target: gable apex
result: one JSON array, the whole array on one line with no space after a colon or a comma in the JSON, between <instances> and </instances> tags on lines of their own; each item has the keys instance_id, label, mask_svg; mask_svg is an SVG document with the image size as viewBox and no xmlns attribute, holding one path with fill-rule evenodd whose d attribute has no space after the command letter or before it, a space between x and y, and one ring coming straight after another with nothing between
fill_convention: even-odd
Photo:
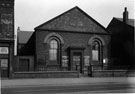
<instances>
[{"instance_id":1,"label":"gable apex","mask_svg":"<svg viewBox=\"0 0 135 94\"><path fill-rule=\"evenodd\" d=\"M69 31L84 32L99 33L108 33L106 29L100 24L86 13L81 9L77 6L76 6L71 9L63 13L48 21L36 27L35 30L48 30L63 31Z\"/></svg>"}]
</instances>

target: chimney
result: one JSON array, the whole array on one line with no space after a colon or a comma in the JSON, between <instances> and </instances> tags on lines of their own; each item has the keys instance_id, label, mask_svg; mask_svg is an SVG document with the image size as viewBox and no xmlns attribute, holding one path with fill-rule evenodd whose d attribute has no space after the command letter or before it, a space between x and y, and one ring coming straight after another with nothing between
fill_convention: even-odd
<instances>
[{"instance_id":1,"label":"chimney","mask_svg":"<svg viewBox=\"0 0 135 94\"><path fill-rule=\"evenodd\" d=\"M128 22L128 14L127 7L125 7L125 9L123 13L123 21L126 25Z\"/></svg>"},{"instance_id":2,"label":"chimney","mask_svg":"<svg viewBox=\"0 0 135 94\"><path fill-rule=\"evenodd\" d=\"M17 30L18 33L20 31L20 27L18 27Z\"/></svg>"}]
</instances>

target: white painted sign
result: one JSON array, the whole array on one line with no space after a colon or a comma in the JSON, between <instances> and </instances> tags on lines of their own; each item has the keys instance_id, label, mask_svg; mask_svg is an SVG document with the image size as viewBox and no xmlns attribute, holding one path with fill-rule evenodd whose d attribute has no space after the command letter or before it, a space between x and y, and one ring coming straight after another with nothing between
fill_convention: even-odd
<instances>
[{"instance_id":1,"label":"white painted sign","mask_svg":"<svg viewBox=\"0 0 135 94\"><path fill-rule=\"evenodd\" d=\"M8 47L0 47L0 54L8 54L9 52Z\"/></svg>"}]
</instances>

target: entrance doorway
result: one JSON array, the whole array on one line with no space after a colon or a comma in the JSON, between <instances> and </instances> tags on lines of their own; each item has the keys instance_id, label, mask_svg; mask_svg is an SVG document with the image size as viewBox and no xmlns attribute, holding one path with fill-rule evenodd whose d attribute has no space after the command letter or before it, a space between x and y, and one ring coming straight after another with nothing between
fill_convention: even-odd
<instances>
[{"instance_id":1,"label":"entrance doorway","mask_svg":"<svg viewBox=\"0 0 135 94\"><path fill-rule=\"evenodd\" d=\"M83 70L82 65L82 56L81 52L74 52L73 55L72 60L73 58L72 63L72 69L75 70L76 70L80 73L82 73L82 68Z\"/></svg>"},{"instance_id":2,"label":"entrance doorway","mask_svg":"<svg viewBox=\"0 0 135 94\"><path fill-rule=\"evenodd\" d=\"M3 78L7 78L9 73L8 72L8 68L9 70L8 66L9 64L8 63L8 59L0 59L1 69L1 77Z\"/></svg>"},{"instance_id":3,"label":"entrance doorway","mask_svg":"<svg viewBox=\"0 0 135 94\"><path fill-rule=\"evenodd\" d=\"M75 71L77 71L82 74L84 73L83 68L84 70L84 49L86 48L82 47L69 47L69 54L70 60L69 67L70 65L70 70Z\"/></svg>"}]
</instances>

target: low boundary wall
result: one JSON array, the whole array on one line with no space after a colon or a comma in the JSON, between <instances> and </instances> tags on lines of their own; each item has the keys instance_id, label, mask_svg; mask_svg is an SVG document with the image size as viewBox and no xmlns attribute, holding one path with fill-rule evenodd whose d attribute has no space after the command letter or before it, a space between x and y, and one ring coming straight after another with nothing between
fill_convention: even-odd
<instances>
[{"instance_id":1,"label":"low boundary wall","mask_svg":"<svg viewBox=\"0 0 135 94\"><path fill-rule=\"evenodd\" d=\"M78 72L76 71L35 71L37 72L34 71L32 72L14 72L13 78L65 78L78 77Z\"/></svg>"},{"instance_id":2,"label":"low boundary wall","mask_svg":"<svg viewBox=\"0 0 135 94\"><path fill-rule=\"evenodd\" d=\"M92 77L135 77L135 71L123 70L94 70L92 73Z\"/></svg>"},{"instance_id":3,"label":"low boundary wall","mask_svg":"<svg viewBox=\"0 0 135 94\"><path fill-rule=\"evenodd\" d=\"M81 77L77 71L32 71L28 72L15 72L13 73L13 77L12 77L13 79L26 78L72 78ZM123 70L93 70L91 75L91 72L87 73L85 73L84 72L83 77L87 76L92 77L135 77L135 71Z\"/></svg>"}]
</instances>

